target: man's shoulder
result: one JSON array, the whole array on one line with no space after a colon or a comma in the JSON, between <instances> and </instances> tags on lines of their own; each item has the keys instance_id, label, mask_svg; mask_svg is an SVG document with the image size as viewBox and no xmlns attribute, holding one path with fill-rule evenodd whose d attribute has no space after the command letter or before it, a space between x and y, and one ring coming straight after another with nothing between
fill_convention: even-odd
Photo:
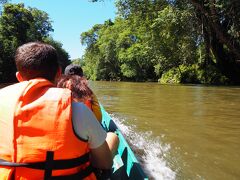
<instances>
[{"instance_id":1,"label":"man's shoulder","mask_svg":"<svg viewBox=\"0 0 240 180\"><path fill-rule=\"evenodd\" d=\"M47 95L50 99L54 100L55 99L61 99L67 101L69 101L71 98L71 91L68 89L64 88L50 87L46 93L45 95Z\"/></svg>"},{"instance_id":2,"label":"man's shoulder","mask_svg":"<svg viewBox=\"0 0 240 180\"><path fill-rule=\"evenodd\" d=\"M26 84L26 82L22 82L20 83L16 83L5 87L1 89L0 90L0 95L5 95L6 93L9 94L12 92L16 92L15 93L19 91L24 84Z\"/></svg>"},{"instance_id":3,"label":"man's shoulder","mask_svg":"<svg viewBox=\"0 0 240 180\"><path fill-rule=\"evenodd\" d=\"M23 86L22 85L24 84L20 83L15 83L17 84L13 84L3 88L0 91L0 97L1 101L0 102L0 106L1 108L5 106L7 107L11 107L15 106L15 105L17 102L23 90Z\"/></svg>"}]
</instances>

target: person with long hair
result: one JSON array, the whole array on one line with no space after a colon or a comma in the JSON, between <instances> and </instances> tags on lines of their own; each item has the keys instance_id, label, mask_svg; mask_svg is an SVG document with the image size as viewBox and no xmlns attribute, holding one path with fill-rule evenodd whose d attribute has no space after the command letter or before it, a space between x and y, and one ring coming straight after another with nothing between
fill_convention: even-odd
<instances>
[{"instance_id":1,"label":"person with long hair","mask_svg":"<svg viewBox=\"0 0 240 180\"><path fill-rule=\"evenodd\" d=\"M57 87L62 88L66 88L71 90L72 95L72 99L76 102L81 102L91 109L92 104L95 104L94 99L92 99L93 94L92 90L88 87L87 81L85 78L78 75L62 75L58 80ZM107 140L111 151L113 156L114 156L115 153L117 149L119 141L118 138L116 134L112 132L108 132L107 135Z\"/></svg>"},{"instance_id":2,"label":"person with long hair","mask_svg":"<svg viewBox=\"0 0 240 180\"><path fill-rule=\"evenodd\" d=\"M79 65L73 64L69 64L65 69L64 74L68 76L63 78L68 78L70 74L71 75L76 75L81 77L82 79L81 78L82 83L85 83L83 87L81 88L86 87L86 89L89 93L91 90L91 96L90 96L88 101L85 101L85 103L93 112L100 123L101 123L102 117L102 115L100 105L96 95L93 92L89 87L87 84L87 80L85 79L84 74L82 69ZM77 85L76 83L75 86Z\"/></svg>"},{"instance_id":3,"label":"person with long hair","mask_svg":"<svg viewBox=\"0 0 240 180\"><path fill-rule=\"evenodd\" d=\"M92 91L89 87L86 79L83 77L76 75L62 75L59 79L57 85L57 87L63 88L67 88L71 90L73 99L77 102L82 102L91 110L92 110L96 117L99 117L99 110L96 111L96 108L93 107L98 106L99 106L98 102L94 96L93 92ZM101 124L101 118L98 118L98 120Z\"/></svg>"}]
</instances>

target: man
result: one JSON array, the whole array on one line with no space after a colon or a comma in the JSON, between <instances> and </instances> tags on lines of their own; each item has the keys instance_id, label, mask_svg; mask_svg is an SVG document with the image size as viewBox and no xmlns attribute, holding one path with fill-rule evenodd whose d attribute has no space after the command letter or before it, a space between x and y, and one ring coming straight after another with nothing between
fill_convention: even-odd
<instances>
[{"instance_id":1,"label":"man","mask_svg":"<svg viewBox=\"0 0 240 180\"><path fill-rule=\"evenodd\" d=\"M97 98L95 94L93 92L91 99L91 101L85 102L85 106L86 104L93 112L99 122L101 123L102 119L102 115L100 105ZM83 77L83 72L82 68L78 65L71 64L69 65L65 68L64 74L67 75L77 75L81 77Z\"/></svg>"},{"instance_id":2,"label":"man","mask_svg":"<svg viewBox=\"0 0 240 180\"><path fill-rule=\"evenodd\" d=\"M31 42L21 46L16 50L15 60L18 72L16 74L19 83L0 89L0 179L47 179L51 178L58 179L96 179L91 167L91 163L95 168L106 169L110 169L112 165L112 160L111 149L115 148L108 138L106 133L101 127L90 110L82 103L72 102L71 93L68 89L63 89L54 87L57 79L61 74L56 50L50 45L39 42Z\"/></svg>"}]
</instances>

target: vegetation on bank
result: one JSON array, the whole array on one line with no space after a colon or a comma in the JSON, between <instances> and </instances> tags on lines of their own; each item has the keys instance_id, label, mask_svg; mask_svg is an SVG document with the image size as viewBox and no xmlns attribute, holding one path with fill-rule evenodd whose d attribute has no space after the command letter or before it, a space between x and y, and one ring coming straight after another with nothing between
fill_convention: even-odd
<instances>
[{"instance_id":1,"label":"vegetation on bank","mask_svg":"<svg viewBox=\"0 0 240 180\"><path fill-rule=\"evenodd\" d=\"M15 78L16 68L14 60L14 55L17 47L27 42L34 41L41 41L46 42L52 45L57 49L60 59L61 64L63 68L70 63L69 56L67 52L62 48L62 44L56 41L51 37L49 33L53 31L52 25L47 13L46 13L35 8L25 8L23 4L5 4L0 11L1 14L0 19L0 82L16 82L16 76ZM6 1L1 0L0 3L6 3Z\"/></svg>"},{"instance_id":2,"label":"vegetation on bank","mask_svg":"<svg viewBox=\"0 0 240 180\"><path fill-rule=\"evenodd\" d=\"M73 60L73 63L80 64L83 68L86 76L93 80L139 81L157 81L163 83L192 83L215 84L240 84L240 1L226 0L170 0L157 0L153 1L147 0L116 0L117 15L114 21L108 20L103 24L96 24L88 31L81 34L81 43L87 47L84 56L80 59ZM68 53L62 48L62 44L52 39L49 33L53 31L52 25L47 13L34 8L25 8L23 4L5 4L0 10L1 14L0 19L0 82L10 82L15 81L15 74L14 53L17 47L26 42L39 40L47 42L53 45L59 51L61 62L63 68L70 63ZM0 0L0 5L7 2L7 0ZM94 2L99 0L91 0Z\"/></svg>"},{"instance_id":3,"label":"vegetation on bank","mask_svg":"<svg viewBox=\"0 0 240 180\"><path fill-rule=\"evenodd\" d=\"M240 84L240 1L221 0L217 1L213 0L157 0L153 1L133 0L116 0L117 16L114 21L108 20L103 24L98 24L94 26L88 31L81 34L81 43L86 46L86 52L81 60L76 60L75 63L79 63L84 67L84 71L90 79L101 80L149 81L147 80L159 81L163 83L196 83L219 84L226 84L231 83Z\"/></svg>"}]
</instances>

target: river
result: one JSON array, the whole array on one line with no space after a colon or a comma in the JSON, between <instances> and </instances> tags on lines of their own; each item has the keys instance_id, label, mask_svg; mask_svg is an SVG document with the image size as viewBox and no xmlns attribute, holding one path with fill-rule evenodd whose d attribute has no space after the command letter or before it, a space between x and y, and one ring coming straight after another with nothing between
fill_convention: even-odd
<instances>
[{"instance_id":1,"label":"river","mask_svg":"<svg viewBox=\"0 0 240 180\"><path fill-rule=\"evenodd\" d=\"M139 161L143 164L145 170L152 179L194 179L229 180L240 179L240 87L221 87L190 85L161 85L157 83L139 83L117 82L90 82L90 85L107 111L111 114L118 125L134 148L138 156Z\"/></svg>"},{"instance_id":2,"label":"river","mask_svg":"<svg viewBox=\"0 0 240 180\"><path fill-rule=\"evenodd\" d=\"M124 134L136 153L139 160L142 164L144 169L151 179L165 179L169 180L176 179L178 180L187 179L235 180L240 179L240 87L222 87L187 85L161 85L157 83L139 83L117 82L89 82L93 90L105 108L111 115Z\"/></svg>"}]
</instances>

